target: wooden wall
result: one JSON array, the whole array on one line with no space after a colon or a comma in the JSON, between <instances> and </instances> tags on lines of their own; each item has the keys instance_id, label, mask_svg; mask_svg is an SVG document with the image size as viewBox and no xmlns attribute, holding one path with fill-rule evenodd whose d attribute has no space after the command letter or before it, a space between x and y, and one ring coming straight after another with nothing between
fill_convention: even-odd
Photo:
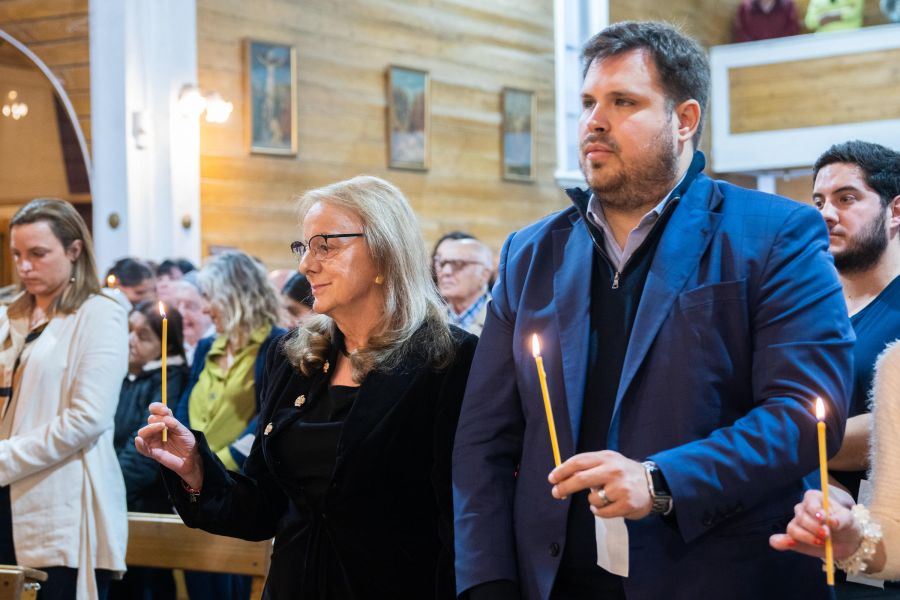
<instances>
[{"instance_id":1,"label":"wooden wall","mask_svg":"<svg viewBox=\"0 0 900 600\"><path fill-rule=\"evenodd\" d=\"M447 230L466 229L498 249L509 232L565 205L566 199L554 183L555 151L553 24L553 0L500 0L488 3L469 0L422 2L411 0L361 0L354 2L275 0L198 0L198 61L201 88L217 90L236 105L231 119L224 125L203 124L201 131L201 228L204 254L211 245L236 246L265 260L271 268L293 266L288 243L298 237L293 198L304 190L363 173L381 176L397 184L411 200L429 244ZM299 151L296 157L251 156L246 150L243 124L242 40L246 38L296 45L298 57ZM386 104L385 71L392 64L426 70L431 74L431 168L425 173L386 168L385 119ZM500 90L505 86L534 90L537 98L536 182L530 183L505 182L500 178Z\"/></svg>"},{"instance_id":2,"label":"wooden wall","mask_svg":"<svg viewBox=\"0 0 900 600\"><path fill-rule=\"evenodd\" d=\"M77 115L81 127L90 148L90 86L88 20L88 0L0 0L0 28L28 46L53 72L63 85Z\"/></svg>"},{"instance_id":3,"label":"wooden wall","mask_svg":"<svg viewBox=\"0 0 900 600\"><path fill-rule=\"evenodd\" d=\"M631 20L664 20L680 26L689 34L696 38L706 47L730 43L732 39L732 23L740 0L670 0L666 3L655 0L609 0L609 14L611 22Z\"/></svg>"},{"instance_id":4,"label":"wooden wall","mask_svg":"<svg viewBox=\"0 0 900 600\"><path fill-rule=\"evenodd\" d=\"M900 118L900 103L884 101L900 94L900 85L897 80L900 48L816 59L729 69L730 103L730 129L732 133L742 133L843 124Z\"/></svg>"}]
</instances>

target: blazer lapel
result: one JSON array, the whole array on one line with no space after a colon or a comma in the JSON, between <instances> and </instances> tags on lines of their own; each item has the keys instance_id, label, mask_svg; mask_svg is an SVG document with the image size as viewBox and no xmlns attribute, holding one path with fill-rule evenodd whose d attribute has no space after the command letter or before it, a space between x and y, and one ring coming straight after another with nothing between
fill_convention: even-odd
<instances>
[{"instance_id":1,"label":"blazer lapel","mask_svg":"<svg viewBox=\"0 0 900 600\"><path fill-rule=\"evenodd\" d=\"M649 271L635 319L625 357L614 410L613 423L609 436L609 446L614 449L618 443L615 425L622 400L633 380L677 297L698 265L701 257L721 219L721 215L711 211L722 198L710 179L701 176L676 208L661 237Z\"/></svg>"},{"instance_id":2,"label":"blazer lapel","mask_svg":"<svg viewBox=\"0 0 900 600\"><path fill-rule=\"evenodd\" d=\"M573 454L577 444L587 373L590 313L590 283L593 255L592 242L587 229L575 215L572 228L553 230L553 256L554 264L553 301L556 311L559 333L561 371L565 386L568 413L572 436L572 448L560 450L565 455Z\"/></svg>"},{"instance_id":3,"label":"blazer lapel","mask_svg":"<svg viewBox=\"0 0 900 600\"><path fill-rule=\"evenodd\" d=\"M344 423L338 446L338 461L355 450L377 428L379 424L404 397L414 382L427 368L418 357L410 357L404 367L387 373L379 372L371 372L365 379L359 389L357 397Z\"/></svg>"}]
</instances>

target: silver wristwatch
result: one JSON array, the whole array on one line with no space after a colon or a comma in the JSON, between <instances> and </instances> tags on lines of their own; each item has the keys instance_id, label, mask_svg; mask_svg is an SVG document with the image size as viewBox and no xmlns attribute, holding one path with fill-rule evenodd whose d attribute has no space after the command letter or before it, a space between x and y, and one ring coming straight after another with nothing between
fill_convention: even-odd
<instances>
[{"instance_id":1,"label":"silver wristwatch","mask_svg":"<svg viewBox=\"0 0 900 600\"><path fill-rule=\"evenodd\" d=\"M673 499L663 476L655 462L651 461L645 461L641 464L644 468L649 492L651 497L652 503L651 513L656 514L667 515L672 511L673 505Z\"/></svg>"}]
</instances>

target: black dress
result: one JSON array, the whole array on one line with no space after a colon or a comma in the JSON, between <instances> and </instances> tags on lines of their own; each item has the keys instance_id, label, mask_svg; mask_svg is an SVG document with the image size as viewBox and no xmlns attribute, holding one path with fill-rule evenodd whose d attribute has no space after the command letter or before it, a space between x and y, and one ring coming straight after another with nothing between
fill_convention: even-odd
<instances>
[{"instance_id":1,"label":"black dress","mask_svg":"<svg viewBox=\"0 0 900 600\"><path fill-rule=\"evenodd\" d=\"M266 355L266 375L261 384L259 429L243 475L226 471L208 448L201 433L197 435L204 464L204 484L198 503L192 503L174 472L163 472L177 510L188 525L219 534L257 540L276 537L264 597L272 599L345 600L454 598L451 483L450 478L452 443L476 338L454 327L457 355L450 367L437 371L415 355L401 368L387 373L371 372L358 388L328 387L329 372L306 377L292 367L276 342ZM336 365L336 354L328 362Z\"/></svg>"}]
</instances>

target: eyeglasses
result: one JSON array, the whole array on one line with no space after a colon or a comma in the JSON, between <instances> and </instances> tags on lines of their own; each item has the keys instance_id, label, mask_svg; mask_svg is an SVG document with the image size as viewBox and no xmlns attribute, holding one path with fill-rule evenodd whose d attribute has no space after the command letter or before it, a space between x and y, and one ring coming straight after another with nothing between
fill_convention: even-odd
<instances>
[{"instance_id":1,"label":"eyeglasses","mask_svg":"<svg viewBox=\"0 0 900 600\"><path fill-rule=\"evenodd\" d=\"M306 243L299 241L294 241L291 245L291 250L298 260L302 260L308 251L312 251L312 257L317 260L326 260L334 257L341 248L340 246L329 246L328 239L352 237L364 237L365 233L346 233L344 234L320 234L312 236Z\"/></svg>"},{"instance_id":2,"label":"eyeglasses","mask_svg":"<svg viewBox=\"0 0 900 600\"><path fill-rule=\"evenodd\" d=\"M478 264L476 265L485 266L479 261L457 259L443 259L435 258L433 265L436 273L443 271L444 267L449 266L452 272L456 272L469 265Z\"/></svg>"}]
</instances>

